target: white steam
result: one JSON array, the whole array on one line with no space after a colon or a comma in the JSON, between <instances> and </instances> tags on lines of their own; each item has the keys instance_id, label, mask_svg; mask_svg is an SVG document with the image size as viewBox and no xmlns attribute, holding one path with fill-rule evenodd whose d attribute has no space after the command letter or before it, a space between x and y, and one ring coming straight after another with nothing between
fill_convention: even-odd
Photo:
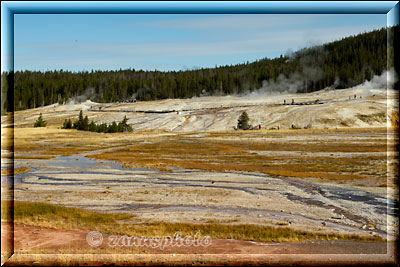
<instances>
[{"instance_id":1,"label":"white steam","mask_svg":"<svg viewBox=\"0 0 400 267\"><path fill-rule=\"evenodd\" d=\"M382 91L394 90L394 85L398 78L393 68L392 68L388 70L390 71L384 71L380 76L376 75L369 81L366 81L363 83L348 89L361 89L363 90L365 95L370 95L382 93Z\"/></svg>"},{"instance_id":2,"label":"white steam","mask_svg":"<svg viewBox=\"0 0 400 267\"><path fill-rule=\"evenodd\" d=\"M283 94L292 94L301 91L307 90L307 83L314 80L318 80L322 76L322 72L320 69L304 68L302 73L297 72L288 77L280 74L276 80L272 79L263 82L263 86L255 91L246 93L240 96L251 98ZM387 90L393 90L397 77L396 73L393 68L388 71L384 71L381 75L375 75L371 80L347 89L362 89L363 91L362 95L370 95L379 94ZM340 82L337 78L332 86L323 89L326 90L331 90L336 88Z\"/></svg>"},{"instance_id":3,"label":"white steam","mask_svg":"<svg viewBox=\"0 0 400 267\"><path fill-rule=\"evenodd\" d=\"M243 96L250 97L256 97L272 95L285 94L291 94L299 92L301 90L307 91L311 83L312 82L321 78L322 76L322 72L319 68L314 68L304 67L302 73L296 72L287 77L281 73L276 80L270 79L267 81L263 81L262 87L252 92L245 93Z\"/></svg>"},{"instance_id":4,"label":"white steam","mask_svg":"<svg viewBox=\"0 0 400 267\"><path fill-rule=\"evenodd\" d=\"M97 95L94 88L87 88L84 93L84 94L77 96L72 97L67 100L66 103L68 105L70 105L79 104L92 99L96 97Z\"/></svg>"}]
</instances>

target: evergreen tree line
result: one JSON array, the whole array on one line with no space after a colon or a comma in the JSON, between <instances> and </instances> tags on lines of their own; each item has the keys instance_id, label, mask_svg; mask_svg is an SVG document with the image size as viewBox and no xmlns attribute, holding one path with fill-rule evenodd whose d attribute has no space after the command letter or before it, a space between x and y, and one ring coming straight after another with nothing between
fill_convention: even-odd
<instances>
[{"instance_id":1,"label":"evergreen tree line","mask_svg":"<svg viewBox=\"0 0 400 267\"><path fill-rule=\"evenodd\" d=\"M195 96L241 94L254 91L262 87L265 81L276 82L279 77L290 77L296 72L296 81L301 83L297 92L310 92L333 86L338 89L351 87L370 79L375 75L379 75L385 70L393 65L392 61L387 61L387 51L393 54L394 49L390 44L388 49L388 31L398 30L399 26L393 28L386 28L345 38L337 41L318 46L303 49L294 53L272 59L266 58L250 63L182 71L147 71L131 69L112 71L73 72L61 70L43 72L35 71L18 71L14 73L2 73L2 100L2 110L21 110L56 103L66 103L70 99L88 98L97 102L113 102L122 101L133 97L144 101L171 98L190 98ZM11 79L14 84L13 97L6 97L10 92L8 84Z\"/></svg>"},{"instance_id":2,"label":"evergreen tree line","mask_svg":"<svg viewBox=\"0 0 400 267\"><path fill-rule=\"evenodd\" d=\"M77 121L73 122L69 118L65 120L63 124L62 129L74 129L86 131L99 132L107 133L126 132L132 132L133 130L131 126L127 124L128 119L127 121L126 115L124 118L121 122L117 123L118 122L114 121L110 124L109 125L105 123L99 124L95 124L93 121L89 122L89 120L87 116L83 117L83 113L81 110Z\"/></svg>"}]
</instances>

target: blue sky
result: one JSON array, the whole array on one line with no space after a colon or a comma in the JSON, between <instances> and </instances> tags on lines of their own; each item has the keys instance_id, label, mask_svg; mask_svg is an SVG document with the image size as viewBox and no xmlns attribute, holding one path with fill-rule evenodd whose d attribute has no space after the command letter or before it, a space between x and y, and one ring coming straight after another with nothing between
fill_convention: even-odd
<instances>
[{"instance_id":1,"label":"blue sky","mask_svg":"<svg viewBox=\"0 0 400 267\"><path fill-rule=\"evenodd\" d=\"M61 69L74 71L95 70L111 70L131 68L149 70L180 70L250 62L266 57L271 58L306 47L340 39L344 37L385 27L387 22L387 14L329 15L273 15L269 14L233 15L183 15L107 14L75 15L61 14L15 14L14 19L14 50L15 70L45 70Z\"/></svg>"}]
</instances>

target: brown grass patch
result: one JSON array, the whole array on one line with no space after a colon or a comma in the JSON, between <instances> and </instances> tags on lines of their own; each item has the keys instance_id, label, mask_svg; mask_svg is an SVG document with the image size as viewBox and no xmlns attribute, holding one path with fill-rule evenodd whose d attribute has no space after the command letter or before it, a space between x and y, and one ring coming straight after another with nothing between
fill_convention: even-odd
<instances>
[{"instance_id":1,"label":"brown grass patch","mask_svg":"<svg viewBox=\"0 0 400 267\"><path fill-rule=\"evenodd\" d=\"M301 152L339 152L344 153L363 152L384 152L387 148L386 144L381 142L376 143L354 142L340 142L336 140L319 141L312 143L289 141L283 142L263 140L255 142L251 140L247 141L243 140L238 141L209 139L205 138L194 138L189 136L168 137L151 143L140 143L110 152L89 157L101 160L117 160L128 166L142 167L165 170L169 167L176 167L209 171L237 171L256 172L279 176L287 176L305 178L319 178L325 180L338 180L345 181L364 180L372 176L384 177L386 173L386 155L371 155L367 153L363 156L343 157L328 157L314 156L307 154L302 156ZM274 156L268 155L268 151L275 152L300 152L297 154L285 154ZM264 152L262 154L254 153L258 151Z\"/></svg>"},{"instance_id":2,"label":"brown grass patch","mask_svg":"<svg viewBox=\"0 0 400 267\"><path fill-rule=\"evenodd\" d=\"M368 128L277 130L208 132L204 137L194 136L192 132L174 135L165 133L138 132L130 134L106 134L47 128L15 128L15 152L19 154L33 154L44 159L56 155L68 156L85 152L99 151L99 154L89 157L101 160L115 160L120 162L126 167L140 167L156 169L163 171L171 171L170 167L177 167L210 171L240 171L264 173L276 176L289 176L305 178L318 178L326 180L352 181L369 179L380 180L386 179L386 158L378 155L369 155L368 152L387 152L387 128ZM302 154L315 152L334 153L356 153L363 152L366 156L326 157L307 155ZM269 154L268 152L279 152L283 154ZM116 148L100 153L103 149L111 149ZM327 137L321 140L321 136ZM389 147L394 150L394 146Z\"/></svg>"},{"instance_id":3,"label":"brown grass patch","mask_svg":"<svg viewBox=\"0 0 400 267\"><path fill-rule=\"evenodd\" d=\"M14 222L22 224L32 225L52 228L57 229L73 229L94 230L110 234L133 236L145 236L149 237L172 236L177 232L181 232L183 236L189 235L194 236L196 232L200 231L202 235L214 238L226 238L244 240L250 240L266 242L290 242L310 239L331 240L341 239L352 240L377 241L387 241L379 237L369 236L348 235L332 233L320 233L295 230L289 227L276 227L247 224L223 224L212 221L205 224L181 223L167 223L161 222L145 224L129 224L125 222L135 216L134 215L125 213L103 213L42 203L20 202L14 202ZM9 203L2 201L1 218L9 218L7 207Z\"/></svg>"},{"instance_id":4,"label":"brown grass patch","mask_svg":"<svg viewBox=\"0 0 400 267\"><path fill-rule=\"evenodd\" d=\"M14 159L35 159L44 160L56 158L56 156L52 156L38 155L17 155L19 156L14 156Z\"/></svg>"},{"instance_id":5,"label":"brown grass patch","mask_svg":"<svg viewBox=\"0 0 400 267\"><path fill-rule=\"evenodd\" d=\"M13 171L11 168L3 169L1 171L1 175L4 176L9 176L13 174L16 175L26 173L30 171L30 168L26 167L21 167L19 168L15 168Z\"/></svg>"}]
</instances>

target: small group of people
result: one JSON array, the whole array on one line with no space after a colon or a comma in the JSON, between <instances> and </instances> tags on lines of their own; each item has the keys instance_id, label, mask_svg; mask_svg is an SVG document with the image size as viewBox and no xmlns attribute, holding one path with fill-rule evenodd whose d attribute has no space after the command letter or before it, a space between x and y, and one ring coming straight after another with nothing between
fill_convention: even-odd
<instances>
[{"instance_id":1,"label":"small group of people","mask_svg":"<svg viewBox=\"0 0 400 267\"><path fill-rule=\"evenodd\" d=\"M284 99L284 105L286 105L286 99ZM294 104L294 99L292 99L292 104Z\"/></svg>"},{"instance_id":2,"label":"small group of people","mask_svg":"<svg viewBox=\"0 0 400 267\"><path fill-rule=\"evenodd\" d=\"M358 98L357 97L355 93L354 95L354 99ZM351 96L349 96L349 100L351 100ZM362 99L362 98L361 94L359 98Z\"/></svg>"}]
</instances>

